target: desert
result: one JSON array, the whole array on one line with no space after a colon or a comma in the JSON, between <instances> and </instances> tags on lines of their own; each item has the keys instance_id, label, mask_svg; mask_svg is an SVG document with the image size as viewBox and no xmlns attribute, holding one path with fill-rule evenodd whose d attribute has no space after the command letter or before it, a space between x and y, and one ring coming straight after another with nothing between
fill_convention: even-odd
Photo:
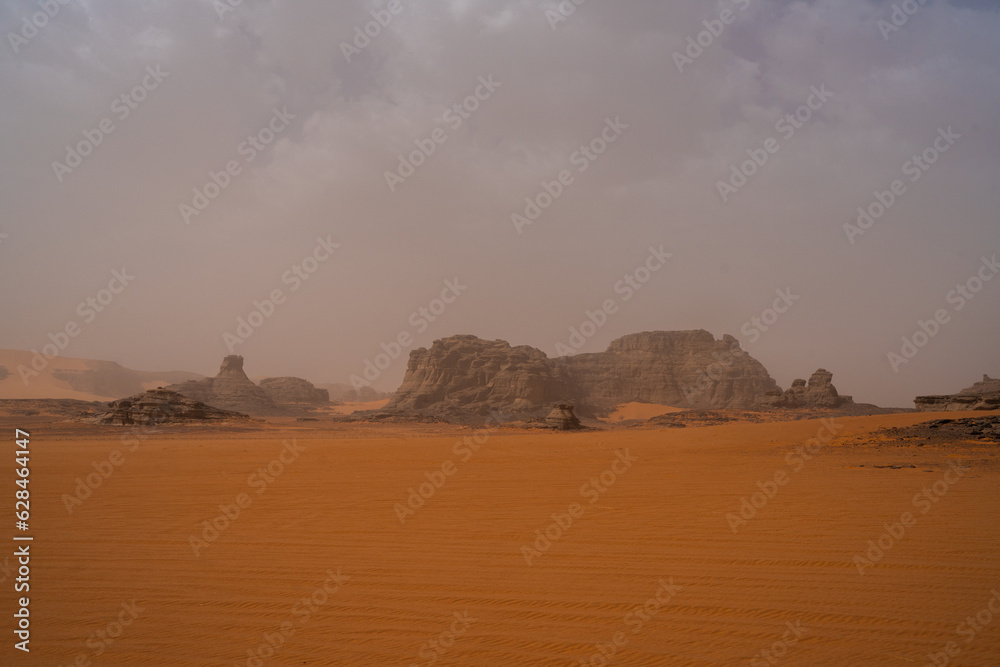
<instances>
[{"instance_id":1,"label":"desert","mask_svg":"<svg viewBox=\"0 0 1000 667\"><path fill-rule=\"evenodd\" d=\"M3 0L0 15L0 545L0 667L1000 667L1000 187L1000 3L981 0L351 0Z\"/></svg>"},{"instance_id":2,"label":"desert","mask_svg":"<svg viewBox=\"0 0 1000 667\"><path fill-rule=\"evenodd\" d=\"M466 363L427 363L422 350L412 353L408 399L427 406L418 396L462 396L468 419L452 422L417 411L408 416L388 401L318 405L316 391L285 377L304 412L296 416L257 394L240 358L226 357L216 379L188 381L193 394L215 386L226 406L236 399L257 416L212 408L164 388L108 403L61 399L0 399L2 428L30 441L32 537L29 575L18 578L16 551L4 559L4 580L31 582L31 661L14 654L8 664L235 665L696 665L991 664L1000 647L993 615L1000 611L1000 534L991 529L1000 506L1000 413L993 411L858 410L841 399L825 371L783 393L762 382L765 409L698 409L610 399L607 415L576 417L572 404L553 405L537 422L526 407L553 375L538 358L499 348L528 364L529 371L499 363L497 375L515 374L515 384L481 381L504 388L481 421L483 393L468 393ZM809 406L782 407L795 395L800 404L811 390ZM746 403L713 385L708 394ZM648 389L642 377L621 396ZM666 364L661 372L698 374ZM655 335L646 344L662 354ZM459 414L456 400L444 412Z\"/></svg>"}]
</instances>

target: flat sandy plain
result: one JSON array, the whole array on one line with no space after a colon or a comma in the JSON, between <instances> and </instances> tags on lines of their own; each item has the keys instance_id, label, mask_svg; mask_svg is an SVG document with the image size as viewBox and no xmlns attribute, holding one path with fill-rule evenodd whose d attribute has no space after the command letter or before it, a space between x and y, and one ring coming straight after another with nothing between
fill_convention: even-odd
<instances>
[{"instance_id":1,"label":"flat sandy plain","mask_svg":"<svg viewBox=\"0 0 1000 667\"><path fill-rule=\"evenodd\" d=\"M996 446L962 441L945 446L900 445L870 434L878 427L908 425L946 415L901 414L837 419L837 433L808 462L793 452L823 431L820 420L657 430L622 428L574 434L504 430L488 433L448 426L357 425L293 420L249 427L170 428L122 442L124 430L3 416L8 464L3 485L13 497L14 426L31 432L31 653L14 650L11 557L0 556L6 638L0 657L2 665L366 665L679 665L927 665L952 642L951 665L1000 665L1000 615L987 610L1000 584L1000 476ZM396 506L443 467L453 473L401 524ZM112 457L121 464L69 513L66 505L79 483ZM742 499L761 504L758 482L775 493L734 532L727 515L739 515ZM884 547L866 567L855 560L881 539ZM249 501L234 519L220 518L220 504L232 515L242 493ZM892 527L907 511L914 516L908 527ZM926 488L935 501L914 499Z\"/></svg>"}]
</instances>

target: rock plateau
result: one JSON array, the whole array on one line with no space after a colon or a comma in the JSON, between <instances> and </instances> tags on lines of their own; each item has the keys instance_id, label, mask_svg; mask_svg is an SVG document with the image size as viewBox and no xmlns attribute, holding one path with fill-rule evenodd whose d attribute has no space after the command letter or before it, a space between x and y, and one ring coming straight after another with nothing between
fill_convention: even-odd
<instances>
[{"instance_id":1,"label":"rock plateau","mask_svg":"<svg viewBox=\"0 0 1000 667\"><path fill-rule=\"evenodd\" d=\"M993 410L1000 410L1000 380L984 375L983 380L953 395L927 396L920 396L915 398L916 410L929 412L938 411Z\"/></svg>"}]
</instances>

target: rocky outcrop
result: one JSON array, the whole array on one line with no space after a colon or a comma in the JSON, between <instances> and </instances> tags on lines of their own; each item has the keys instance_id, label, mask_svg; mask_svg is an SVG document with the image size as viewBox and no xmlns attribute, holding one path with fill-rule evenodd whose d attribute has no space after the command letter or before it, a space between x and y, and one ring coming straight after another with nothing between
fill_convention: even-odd
<instances>
[{"instance_id":1,"label":"rocky outcrop","mask_svg":"<svg viewBox=\"0 0 1000 667\"><path fill-rule=\"evenodd\" d=\"M917 410L926 412L939 411L996 410L1000 410L1000 380L984 375L982 380L954 395L922 396L915 398L915 406Z\"/></svg>"},{"instance_id":2,"label":"rocky outcrop","mask_svg":"<svg viewBox=\"0 0 1000 667\"><path fill-rule=\"evenodd\" d=\"M276 378L266 378L260 381L259 385L275 404L299 404L324 405L330 402L329 392L325 389L320 389L304 379L292 377L280 377Z\"/></svg>"},{"instance_id":3,"label":"rocky outcrop","mask_svg":"<svg viewBox=\"0 0 1000 667\"><path fill-rule=\"evenodd\" d=\"M411 352L404 381L385 407L385 411L426 411L446 417L460 418L464 415L484 417L495 411L515 414L536 413L544 406L567 399L567 388L557 366L542 351L526 346L513 347L503 340L487 341L466 334L435 341L430 349L421 348Z\"/></svg>"},{"instance_id":4,"label":"rocky outcrop","mask_svg":"<svg viewBox=\"0 0 1000 667\"><path fill-rule=\"evenodd\" d=\"M147 391L132 397L110 402L106 411L86 419L90 422L105 425L153 425L171 423L217 421L249 421L249 416L242 413L218 409L169 390L157 389Z\"/></svg>"},{"instance_id":5,"label":"rocky outcrop","mask_svg":"<svg viewBox=\"0 0 1000 667\"><path fill-rule=\"evenodd\" d=\"M761 364L741 349L735 338L727 336L718 341L707 331L678 332L652 332L630 335L613 341L606 352L551 359L538 349L526 346L513 346L502 340L488 341L472 336L456 336L436 341L431 347L412 351L403 383L384 409L390 412L417 411L461 421L462 415L483 417L494 410L520 418L544 418L552 404L573 404L580 415L591 417L610 413L618 405L631 401L694 408L748 408L768 391L779 388Z\"/></svg>"},{"instance_id":6,"label":"rocky outcrop","mask_svg":"<svg viewBox=\"0 0 1000 667\"><path fill-rule=\"evenodd\" d=\"M649 332L628 335L613 341L605 352L564 357L557 360L581 413L607 414L620 404L632 401L693 409L748 408L763 394L778 387L762 364L742 350L737 340L728 334L718 341L708 331Z\"/></svg>"},{"instance_id":7,"label":"rocky outcrop","mask_svg":"<svg viewBox=\"0 0 1000 667\"><path fill-rule=\"evenodd\" d=\"M770 391L758 401L757 406L763 409L814 409L818 408L837 409L853 403L853 398L849 396L840 396L832 381L833 374L825 369L818 369L807 381L803 379L796 379L788 390L781 392Z\"/></svg>"},{"instance_id":8,"label":"rocky outcrop","mask_svg":"<svg viewBox=\"0 0 1000 667\"><path fill-rule=\"evenodd\" d=\"M237 411L253 415L266 415L279 414L283 411L262 388L253 383L247 376L243 369L243 356L230 355L225 357L217 376L197 381L190 381L166 387L166 389L182 394L187 397L218 408Z\"/></svg>"},{"instance_id":9,"label":"rocky outcrop","mask_svg":"<svg viewBox=\"0 0 1000 667\"><path fill-rule=\"evenodd\" d=\"M557 404L549 413L545 418L545 422L548 427L558 430L578 430L582 428L580 421L574 414L574 406L567 404Z\"/></svg>"}]
</instances>

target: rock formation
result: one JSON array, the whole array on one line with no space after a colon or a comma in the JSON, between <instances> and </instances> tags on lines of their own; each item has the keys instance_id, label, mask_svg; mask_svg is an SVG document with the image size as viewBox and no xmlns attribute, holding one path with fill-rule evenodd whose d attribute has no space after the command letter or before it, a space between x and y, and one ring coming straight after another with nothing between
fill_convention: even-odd
<instances>
[{"instance_id":1,"label":"rock formation","mask_svg":"<svg viewBox=\"0 0 1000 667\"><path fill-rule=\"evenodd\" d=\"M982 380L954 395L922 396L914 398L917 411L954 411L977 410L1000 410L1000 380L984 375Z\"/></svg>"},{"instance_id":2,"label":"rock formation","mask_svg":"<svg viewBox=\"0 0 1000 667\"><path fill-rule=\"evenodd\" d=\"M166 389L182 394L187 397L215 407L242 412L253 415L279 414L283 411L262 388L257 386L248 378L243 369L243 356L230 355L225 357L217 376L196 381L190 381L166 387Z\"/></svg>"},{"instance_id":3,"label":"rock formation","mask_svg":"<svg viewBox=\"0 0 1000 667\"><path fill-rule=\"evenodd\" d=\"M198 374L184 372L155 372L137 371L126 368L115 362L101 361L87 361L87 370L71 370L65 369L53 370L52 374L55 378L66 382L77 391L99 396L116 397L127 397L141 392L147 387L178 383L203 378Z\"/></svg>"},{"instance_id":4,"label":"rock formation","mask_svg":"<svg viewBox=\"0 0 1000 667\"><path fill-rule=\"evenodd\" d=\"M557 404L545 418L546 425L557 430L577 430L582 428L580 421L575 415L573 406L568 404Z\"/></svg>"},{"instance_id":5,"label":"rock formation","mask_svg":"<svg viewBox=\"0 0 1000 667\"><path fill-rule=\"evenodd\" d=\"M742 349L736 339L728 335L717 341L708 331L648 332L628 335L612 341L606 352L576 355L555 360L563 371L576 403L581 407L581 413L607 414L620 404L633 401L695 409L730 408L750 408L757 398L778 387L765 368Z\"/></svg>"},{"instance_id":6,"label":"rock formation","mask_svg":"<svg viewBox=\"0 0 1000 667\"><path fill-rule=\"evenodd\" d=\"M215 421L246 421L250 419L248 415L236 412L217 409L199 401L191 399L173 391L156 388L129 398L122 399L108 403L108 410L86 419L94 423L106 425L152 425L168 423Z\"/></svg>"},{"instance_id":7,"label":"rock formation","mask_svg":"<svg viewBox=\"0 0 1000 667\"><path fill-rule=\"evenodd\" d=\"M323 405L330 403L329 391L318 388L304 379L292 377L279 377L275 378L266 378L260 381L259 385L275 404L300 404Z\"/></svg>"},{"instance_id":8,"label":"rock formation","mask_svg":"<svg viewBox=\"0 0 1000 667\"><path fill-rule=\"evenodd\" d=\"M565 384L555 364L542 351L526 346L513 347L503 340L486 341L473 336L461 335L435 341L430 349L421 348L411 352L404 381L385 407L386 411L427 411L444 416L478 415L485 418L493 409L509 413L535 413L543 406L567 399Z\"/></svg>"},{"instance_id":9,"label":"rock formation","mask_svg":"<svg viewBox=\"0 0 1000 667\"><path fill-rule=\"evenodd\" d=\"M833 374L825 369L818 369L810 378L808 382L802 378L794 380L792 386L784 392L774 391L767 392L758 403L758 407L769 409L779 408L806 409L820 408L835 409L853 403L853 398L849 396L841 396L832 383Z\"/></svg>"},{"instance_id":10,"label":"rock formation","mask_svg":"<svg viewBox=\"0 0 1000 667\"><path fill-rule=\"evenodd\" d=\"M355 389L351 384L335 383L330 384L321 384L316 386L329 391L329 401L354 403L363 402L370 402L382 400L390 398L391 394L384 392L380 392L371 387L363 386Z\"/></svg>"},{"instance_id":11,"label":"rock formation","mask_svg":"<svg viewBox=\"0 0 1000 667\"><path fill-rule=\"evenodd\" d=\"M513 346L502 340L488 341L472 336L456 336L435 341L430 349L421 348L411 352L405 379L384 410L392 412L417 411L460 420L465 416L483 417L493 410L521 417L545 417L551 404L573 404L581 416L607 415L618 405L632 401L695 408L748 408L767 391L779 389L762 365L747 354L730 335L718 341L707 331L639 333L614 340L605 352L550 359L540 350L526 346Z\"/></svg>"}]
</instances>

